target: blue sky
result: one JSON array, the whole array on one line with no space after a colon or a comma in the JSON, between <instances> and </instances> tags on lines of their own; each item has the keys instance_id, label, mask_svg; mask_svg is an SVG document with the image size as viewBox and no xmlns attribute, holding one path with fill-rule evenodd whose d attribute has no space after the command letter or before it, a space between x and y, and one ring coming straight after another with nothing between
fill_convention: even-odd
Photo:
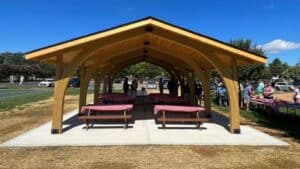
<instances>
[{"instance_id":1,"label":"blue sky","mask_svg":"<svg viewBox=\"0 0 300 169\"><path fill-rule=\"evenodd\" d=\"M24 52L76 37L135 20L149 16L152 16L223 41L227 43L230 39L243 38L251 38L255 44L260 45L267 51L268 61L271 62L276 56L294 66L300 59L300 0L230 0L218 1L204 0L186 1L139 0L123 1L112 0L108 1L94 0L31 0L2 0L0 3L0 52Z\"/></svg>"}]
</instances>

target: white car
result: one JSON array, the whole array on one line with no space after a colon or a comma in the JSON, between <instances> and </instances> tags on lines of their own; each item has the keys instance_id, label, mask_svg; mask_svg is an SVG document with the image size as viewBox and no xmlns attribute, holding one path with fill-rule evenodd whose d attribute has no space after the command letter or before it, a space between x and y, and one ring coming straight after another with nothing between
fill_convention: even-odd
<instances>
[{"instance_id":1,"label":"white car","mask_svg":"<svg viewBox=\"0 0 300 169\"><path fill-rule=\"evenodd\" d=\"M157 85L156 85L155 81L148 81L146 86L148 90L149 89L157 89Z\"/></svg>"},{"instance_id":2,"label":"white car","mask_svg":"<svg viewBox=\"0 0 300 169\"><path fill-rule=\"evenodd\" d=\"M46 79L42 81L37 85L40 87L54 87L54 83L55 85L54 80L55 79Z\"/></svg>"},{"instance_id":3,"label":"white car","mask_svg":"<svg viewBox=\"0 0 300 169\"><path fill-rule=\"evenodd\" d=\"M282 91L291 91L295 88L293 86L288 84L289 83L283 82L277 82L274 84L274 88L277 90Z\"/></svg>"}]
</instances>

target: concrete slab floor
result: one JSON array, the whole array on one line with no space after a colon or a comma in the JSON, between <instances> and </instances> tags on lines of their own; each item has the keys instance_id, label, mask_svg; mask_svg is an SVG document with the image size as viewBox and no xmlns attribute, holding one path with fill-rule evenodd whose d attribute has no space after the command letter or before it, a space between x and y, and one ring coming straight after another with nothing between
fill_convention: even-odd
<instances>
[{"instance_id":1,"label":"concrete slab floor","mask_svg":"<svg viewBox=\"0 0 300 169\"><path fill-rule=\"evenodd\" d=\"M173 124L167 125L167 129L161 129L161 125L156 123L152 116L153 116L152 107L145 107L143 104L135 106L134 113L135 120L128 129L124 129L122 124L106 124L96 123L93 128L86 130L85 125L82 121L78 120L77 111L75 110L65 115L63 125L64 131L62 134L50 135L51 125L51 121L45 124L23 134L0 145L6 147L18 147L53 146L95 146L118 145L264 145L287 146L287 143L248 126L242 125L241 128L241 134L230 134L226 128L228 119L216 113L212 114L211 122L202 124L202 129L200 130L195 128L195 125L185 125Z\"/></svg>"}]
</instances>

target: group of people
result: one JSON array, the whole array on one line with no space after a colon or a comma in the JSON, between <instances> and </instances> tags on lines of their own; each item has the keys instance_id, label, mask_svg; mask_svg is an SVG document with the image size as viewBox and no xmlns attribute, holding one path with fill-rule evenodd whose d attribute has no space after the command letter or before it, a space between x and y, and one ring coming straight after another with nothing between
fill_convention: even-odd
<instances>
[{"instance_id":1,"label":"group of people","mask_svg":"<svg viewBox=\"0 0 300 169\"><path fill-rule=\"evenodd\" d=\"M265 81L261 80L258 81L258 85L255 90L248 80L244 82L239 83L241 106L246 108L246 110L249 110L249 105L252 98L255 94L258 98L273 99L274 89L269 81ZM131 85L128 84L128 78L126 78L123 85L123 90L125 94L129 92L137 94L137 92L140 92L140 95L146 95L146 89L142 81L138 81L137 79L133 80ZM226 88L221 80L219 80L215 89L216 98L217 102L220 106L228 106L228 97ZM178 86L179 88L178 80L172 78L168 83L168 89L170 94L177 95L178 93ZM201 103L203 96L203 92L201 83L196 83L196 81L194 85L195 89L194 90L196 98ZM293 97L295 103L300 104L300 91L299 86L295 86ZM184 94L189 95L190 91L189 87L186 81L183 87ZM159 80L159 90L162 95L163 93L163 80L161 77Z\"/></svg>"},{"instance_id":2,"label":"group of people","mask_svg":"<svg viewBox=\"0 0 300 169\"><path fill-rule=\"evenodd\" d=\"M23 75L20 75L19 86L23 86L23 85L25 78ZM14 85L14 75L10 75L9 78L10 84L13 85Z\"/></svg>"},{"instance_id":3,"label":"group of people","mask_svg":"<svg viewBox=\"0 0 300 169\"><path fill-rule=\"evenodd\" d=\"M269 81L265 81L265 82L260 79L258 82L258 85L255 90L253 88L249 81L246 80L244 83L240 83L240 87L241 99L243 101L241 105L241 107L244 107L245 105L246 110L249 110L249 106L251 99L254 95L257 95L258 98L273 99L273 97L274 89Z\"/></svg>"},{"instance_id":4,"label":"group of people","mask_svg":"<svg viewBox=\"0 0 300 169\"><path fill-rule=\"evenodd\" d=\"M123 89L124 93L133 95L137 96L135 95L142 95L142 96L146 95L146 89L144 85L142 80L133 79L135 80L133 80L131 85L129 85L128 80L128 78L125 78L123 85Z\"/></svg>"}]
</instances>

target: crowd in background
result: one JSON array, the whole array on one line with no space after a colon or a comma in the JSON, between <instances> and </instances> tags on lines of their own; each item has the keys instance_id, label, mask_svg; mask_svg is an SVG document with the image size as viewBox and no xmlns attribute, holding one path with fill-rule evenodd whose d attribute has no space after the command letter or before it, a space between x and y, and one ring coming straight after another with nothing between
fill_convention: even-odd
<instances>
[{"instance_id":1,"label":"crowd in background","mask_svg":"<svg viewBox=\"0 0 300 169\"><path fill-rule=\"evenodd\" d=\"M252 85L248 80L239 82L239 89L240 107L249 110L249 106L251 98L255 97L259 99L274 99L274 89L271 84L271 82L266 80L264 81L260 79L257 83L257 87L255 89ZM228 101L228 95L227 90L222 80L220 78L215 81L216 84L214 88L216 99L216 103L221 106L228 106L229 102ZM128 78L126 78L123 85L123 89L126 94L132 92L136 94L138 91L142 92L142 95L147 95L146 91L142 81L134 80L132 81L132 85L128 85ZM178 89L180 85L179 81L177 79L171 78L168 83L167 89L169 90L169 94L177 96L178 94ZM204 95L201 82L195 80L194 86L194 90L197 103L201 103L203 99L203 95ZM181 86L183 90L182 96L189 100L190 89L188 84L185 79L183 86ZM293 97L294 103L299 104L300 102L300 97L299 86L295 86ZM158 84L160 93L163 94L163 80L164 79L160 78Z\"/></svg>"}]
</instances>

